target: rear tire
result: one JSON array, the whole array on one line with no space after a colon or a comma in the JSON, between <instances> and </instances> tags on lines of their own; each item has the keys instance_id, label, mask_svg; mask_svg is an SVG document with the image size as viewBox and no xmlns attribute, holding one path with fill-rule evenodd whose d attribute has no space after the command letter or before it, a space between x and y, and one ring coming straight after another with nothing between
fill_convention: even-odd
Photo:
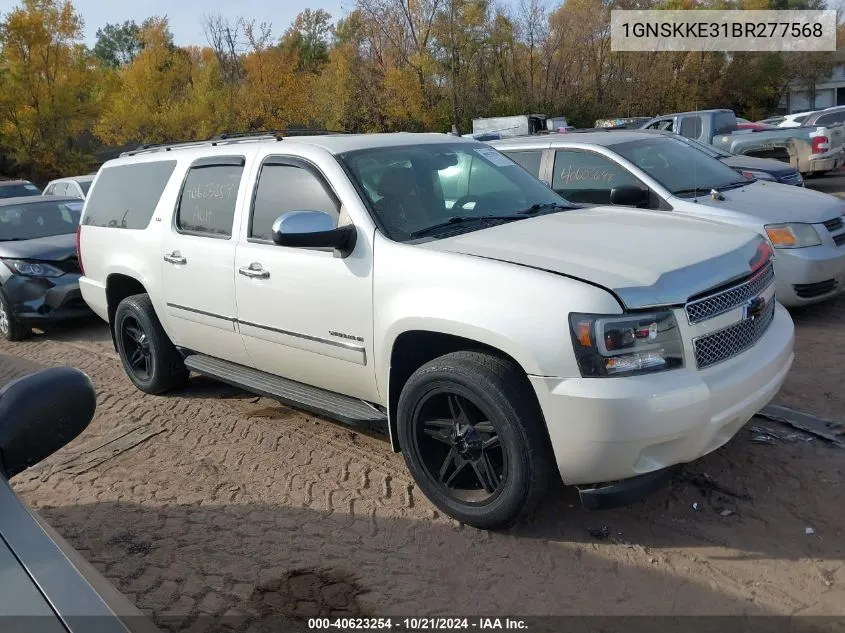
<instances>
[{"instance_id":1,"label":"rear tire","mask_svg":"<svg viewBox=\"0 0 845 633\"><path fill-rule=\"evenodd\" d=\"M135 386L143 392L155 395L180 387L187 381L189 374L182 358L173 345L160 323L148 294L138 294L122 299L115 313L113 325L117 350L126 373Z\"/></svg>"},{"instance_id":2,"label":"rear tire","mask_svg":"<svg viewBox=\"0 0 845 633\"><path fill-rule=\"evenodd\" d=\"M18 322L11 308L11 305L4 292L0 291L0 333L7 341L19 341L28 338L32 335L32 330Z\"/></svg>"},{"instance_id":3,"label":"rear tire","mask_svg":"<svg viewBox=\"0 0 845 633\"><path fill-rule=\"evenodd\" d=\"M522 370L512 361L484 352L461 351L439 357L418 369L407 381L400 396L397 409L398 434L406 464L420 489L441 511L463 523L483 529L505 528L531 512L542 498L554 474L552 451L542 415L531 386Z\"/></svg>"}]
</instances>

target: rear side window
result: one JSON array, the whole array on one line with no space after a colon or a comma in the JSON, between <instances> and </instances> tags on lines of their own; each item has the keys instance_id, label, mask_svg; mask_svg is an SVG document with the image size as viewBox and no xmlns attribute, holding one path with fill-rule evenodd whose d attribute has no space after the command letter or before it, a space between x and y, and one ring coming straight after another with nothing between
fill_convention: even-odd
<instances>
[{"instance_id":1,"label":"rear side window","mask_svg":"<svg viewBox=\"0 0 845 633\"><path fill-rule=\"evenodd\" d=\"M339 214L338 206L333 197L327 191L320 179L308 169L290 164L265 164L262 168L256 191L248 238L272 241L272 225L280 215L288 212L305 210L326 212L337 220Z\"/></svg>"},{"instance_id":2,"label":"rear side window","mask_svg":"<svg viewBox=\"0 0 845 633\"><path fill-rule=\"evenodd\" d=\"M238 193L243 171L243 164L234 164L206 165L192 167L188 172L179 201L176 216L176 228L181 232L194 233L214 237L231 237Z\"/></svg>"},{"instance_id":3,"label":"rear side window","mask_svg":"<svg viewBox=\"0 0 845 633\"><path fill-rule=\"evenodd\" d=\"M719 112L714 114L713 124L714 126L714 134L728 134L736 130L737 121L734 113L728 112Z\"/></svg>"},{"instance_id":4,"label":"rear side window","mask_svg":"<svg viewBox=\"0 0 845 633\"><path fill-rule=\"evenodd\" d=\"M816 122L817 125L829 125L837 123L845 122L845 110L822 115L818 118Z\"/></svg>"},{"instance_id":5,"label":"rear side window","mask_svg":"<svg viewBox=\"0 0 845 633\"><path fill-rule=\"evenodd\" d=\"M91 190L82 225L140 230L147 228L163 191L176 166L176 161L171 160L124 165L105 168L100 172L96 186Z\"/></svg>"},{"instance_id":6,"label":"rear side window","mask_svg":"<svg viewBox=\"0 0 845 633\"><path fill-rule=\"evenodd\" d=\"M521 166L534 176L539 179L542 159L542 151L514 151L512 152L505 152L508 157Z\"/></svg>"},{"instance_id":7,"label":"rear side window","mask_svg":"<svg viewBox=\"0 0 845 633\"><path fill-rule=\"evenodd\" d=\"M702 130L702 121L700 117L696 116L685 117L681 120L680 129L680 134L685 137L695 139L700 137Z\"/></svg>"}]
</instances>

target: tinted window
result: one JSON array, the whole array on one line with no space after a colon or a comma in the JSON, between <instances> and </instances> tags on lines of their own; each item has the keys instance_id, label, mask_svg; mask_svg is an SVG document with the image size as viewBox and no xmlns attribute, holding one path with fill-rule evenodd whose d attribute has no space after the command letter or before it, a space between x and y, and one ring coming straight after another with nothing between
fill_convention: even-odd
<instances>
[{"instance_id":1,"label":"tinted window","mask_svg":"<svg viewBox=\"0 0 845 633\"><path fill-rule=\"evenodd\" d=\"M244 167L237 165L209 165L190 169L186 178L180 198L176 216L176 226L181 231L231 237L238 192Z\"/></svg>"},{"instance_id":2,"label":"tinted window","mask_svg":"<svg viewBox=\"0 0 845 633\"><path fill-rule=\"evenodd\" d=\"M18 183L11 185L4 185L0 182L0 198L8 198L30 196L37 196L41 195L41 190L36 186L29 183Z\"/></svg>"},{"instance_id":3,"label":"tinted window","mask_svg":"<svg viewBox=\"0 0 845 633\"><path fill-rule=\"evenodd\" d=\"M736 130L736 118L734 114L730 112L719 112L714 115L713 123L714 127L714 134L727 134Z\"/></svg>"},{"instance_id":4,"label":"tinted window","mask_svg":"<svg viewBox=\"0 0 845 633\"><path fill-rule=\"evenodd\" d=\"M162 193L176 166L176 161L171 160L131 164L105 168L100 172L96 189L92 189L83 220L84 225L116 228L143 229L149 224Z\"/></svg>"},{"instance_id":5,"label":"tinted window","mask_svg":"<svg viewBox=\"0 0 845 633\"><path fill-rule=\"evenodd\" d=\"M645 189L634 176L621 166L603 156L590 152L566 150L556 152L554 164L553 189L571 201L584 204L610 204L610 189L622 185L634 185Z\"/></svg>"},{"instance_id":6,"label":"tinted window","mask_svg":"<svg viewBox=\"0 0 845 633\"><path fill-rule=\"evenodd\" d=\"M688 145L684 141L669 137L657 137L652 139L633 141L615 144L612 149L618 154L637 166L671 192L682 195L693 195L695 191L704 195L709 194L710 190L748 183L738 173L718 160Z\"/></svg>"},{"instance_id":7,"label":"tinted window","mask_svg":"<svg viewBox=\"0 0 845 633\"><path fill-rule=\"evenodd\" d=\"M530 217L518 212L536 205L549 205L550 212L556 212L567 206L565 201L511 160L491 147L468 143L440 143L366 149L350 152L340 157L363 191L381 227L391 239L402 241L483 229L491 224L485 220L473 221L476 216L497 216L493 221L508 221Z\"/></svg>"},{"instance_id":8,"label":"tinted window","mask_svg":"<svg viewBox=\"0 0 845 633\"><path fill-rule=\"evenodd\" d=\"M0 241L35 239L57 235L74 233L78 225L81 208L73 202L63 203L48 201L41 201L33 203L7 206L0 206Z\"/></svg>"},{"instance_id":9,"label":"tinted window","mask_svg":"<svg viewBox=\"0 0 845 633\"><path fill-rule=\"evenodd\" d=\"M696 139L701 135L702 129L702 122L701 117L693 116L691 117L685 117L681 120L680 131L681 135L688 138Z\"/></svg>"},{"instance_id":10,"label":"tinted window","mask_svg":"<svg viewBox=\"0 0 845 633\"><path fill-rule=\"evenodd\" d=\"M542 159L542 151L516 151L512 152L505 152L509 157L525 169L535 177L539 178Z\"/></svg>"},{"instance_id":11,"label":"tinted window","mask_svg":"<svg viewBox=\"0 0 845 633\"><path fill-rule=\"evenodd\" d=\"M815 124L822 125L829 125L831 124L845 122L845 111L839 111L820 116L817 120Z\"/></svg>"},{"instance_id":12,"label":"tinted window","mask_svg":"<svg viewBox=\"0 0 845 633\"><path fill-rule=\"evenodd\" d=\"M310 210L327 212L337 220L338 213L337 205L316 175L306 168L292 165L280 165L266 164L262 168L257 187L248 237L265 240L272 240L272 225L279 216L290 211Z\"/></svg>"},{"instance_id":13,"label":"tinted window","mask_svg":"<svg viewBox=\"0 0 845 633\"><path fill-rule=\"evenodd\" d=\"M92 183L92 181L82 181L84 182L79 182L77 183L81 189L84 195L87 195Z\"/></svg>"},{"instance_id":14,"label":"tinted window","mask_svg":"<svg viewBox=\"0 0 845 633\"><path fill-rule=\"evenodd\" d=\"M798 123L804 123L807 119L809 115L805 113L805 115L798 116L793 118L794 121Z\"/></svg>"}]
</instances>

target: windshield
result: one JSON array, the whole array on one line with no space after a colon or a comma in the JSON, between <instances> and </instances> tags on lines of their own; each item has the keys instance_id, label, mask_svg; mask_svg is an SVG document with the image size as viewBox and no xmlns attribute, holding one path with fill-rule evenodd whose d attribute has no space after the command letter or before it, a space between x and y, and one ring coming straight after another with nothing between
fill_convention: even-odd
<instances>
[{"instance_id":1,"label":"windshield","mask_svg":"<svg viewBox=\"0 0 845 633\"><path fill-rule=\"evenodd\" d=\"M47 201L4 206L0 206L0 241L37 239L57 235L74 233L78 225L82 209L82 202L54 202Z\"/></svg>"},{"instance_id":2,"label":"windshield","mask_svg":"<svg viewBox=\"0 0 845 633\"><path fill-rule=\"evenodd\" d=\"M0 182L0 199L7 198L31 196L37 196L41 195L41 190L35 185L28 183L18 183L10 185L4 185Z\"/></svg>"},{"instance_id":3,"label":"windshield","mask_svg":"<svg viewBox=\"0 0 845 633\"><path fill-rule=\"evenodd\" d=\"M644 171L674 195L695 195L696 191L707 193L712 189L717 189L748 184L736 171L710 156L689 146L683 141L674 138L662 137L621 143L613 145L612 149Z\"/></svg>"},{"instance_id":4,"label":"windshield","mask_svg":"<svg viewBox=\"0 0 845 633\"><path fill-rule=\"evenodd\" d=\"M718 158L722 158L731 157L730 153L717 149L714 147L703 143L696 140L685 137L678 137L678 139L702 151L710 156Z\"/></svg>"},{"instance_id":5,"label":"windshield","mask_svg":"<svg viewBox=\"0 0 845 633\"><path fill-rule=\"evenodd\" d=\"M408 241L441 223L452 222L447 232L479 230L491 224L481 221L494 215L497 221L530 217L526 210L536 212L539 205L548 205L547 212L574 207L514 162L491 147L466 143L445 143L394 147L385 147L349 152L339 157L366 196L371 208L390 238L399 241Z\"/></svg>"}]
</instances>

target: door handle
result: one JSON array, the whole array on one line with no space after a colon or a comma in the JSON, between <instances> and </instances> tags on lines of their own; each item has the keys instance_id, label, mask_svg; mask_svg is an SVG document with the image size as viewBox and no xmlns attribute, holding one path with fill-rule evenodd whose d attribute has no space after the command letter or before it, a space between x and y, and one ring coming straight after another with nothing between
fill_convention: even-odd
<instances>
[{"instance_id":1,"label":"door handle","mask_svg":"<svg viewBox=\"0 0 845 633\"><path fill-rule=\"evenodd\" d=\"M261 279L266 279L270 277L270 272L263 269L261 264L257 262L253 262L248 266L239 268L239 273L247 277Z\"/></svg>"},{"instance_id":2,"label":"door handle","mask_svg":"<svg viewBox=\"0 0 845 633\"><path fill-rule=\"evenodd\" d=\"M182 265L187 263L187 259L181 255L180 251L173 251L172 253L164 255L164 261L170 263L175 264Z\"/></svg>"}]
</instances>

